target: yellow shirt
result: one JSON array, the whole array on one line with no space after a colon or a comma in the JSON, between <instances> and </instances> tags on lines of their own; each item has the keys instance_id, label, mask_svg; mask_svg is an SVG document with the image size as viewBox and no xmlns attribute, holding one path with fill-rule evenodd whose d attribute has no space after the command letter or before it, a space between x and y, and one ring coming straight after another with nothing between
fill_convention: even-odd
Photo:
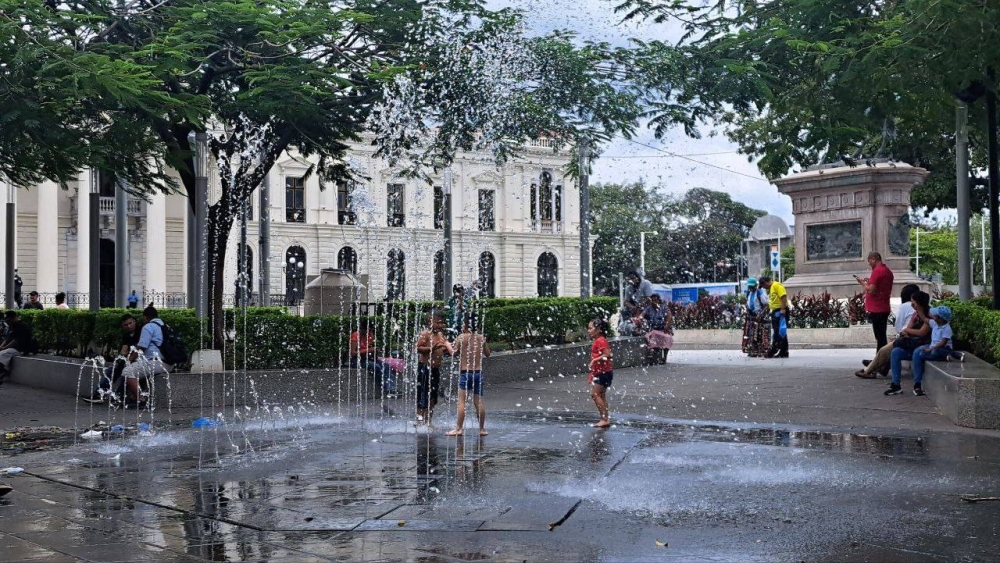
<instances>
[{"instance_id":1,"label":"yellow shirt","mask_svg":"<svg viewBox=\"0 0 1000 563\"><path fill-rule=\"evenodd\" d=\"M780 282L772 281L769 291L769 307L771 311L776 311L782 308L782 297L787 296L787 291Z\"/></svg>"}]
</instances>

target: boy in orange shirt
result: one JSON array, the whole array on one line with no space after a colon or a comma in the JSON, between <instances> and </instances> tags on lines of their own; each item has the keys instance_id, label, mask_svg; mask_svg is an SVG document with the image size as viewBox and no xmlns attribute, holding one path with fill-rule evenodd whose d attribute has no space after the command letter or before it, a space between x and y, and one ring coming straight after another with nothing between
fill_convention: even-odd
<instances>
[{"instance_id":1,"label":"boy in orange shirt","mask_svg":"<svg viewBox=\"0 0 1000 563\"><path fill-rule=\"evenodd\" d=\"M462 436L464 427L467 394L470 390L473 394L473 401L479 422L479 436L486 436L485 423L486 412L484 403L482 399L483 392L482 361L483 357L489 357L491 353L489 346L484 336L478 332L478 317L474 312L466 315L462 334L456 339L455 348L460 358L460 372L456 429L447 432L447 436Z\"/></svg>"},{"instance_id":2,"label":"boy in orange shirt","mask_svg":"<svg viewBox=\"0 0 1000 563\"><path fill-rule=\"evenodd\" d=\"M592 426L596 428L606 428L610 426L609 411L606 396L607 389L612 384L613 376L612 353L606 337L610 333L608 321L600 318L595 318L588 324L588 334L594 341L592 345L590 367L591 396L600 414L600 421Z\"/></svg>"}]
</instances>

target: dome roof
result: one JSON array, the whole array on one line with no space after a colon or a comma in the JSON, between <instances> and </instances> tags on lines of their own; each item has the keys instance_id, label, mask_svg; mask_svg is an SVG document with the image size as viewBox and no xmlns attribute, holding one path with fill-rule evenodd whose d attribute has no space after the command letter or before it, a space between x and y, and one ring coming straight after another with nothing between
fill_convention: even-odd
<instances>
[{"instance_id":1,"label":"dome roof","mask_svg":"<svg viewBox=\"0 0 1000 563\"><path fill-rule=\"evenodd\" d=\"M783 219L777 216L768 214L758 219L754 224L750 230L748 237L758 239L774 239L780 234L781 237L791 236L791 232L788 226Z\"/></svg>"}]
</instances>

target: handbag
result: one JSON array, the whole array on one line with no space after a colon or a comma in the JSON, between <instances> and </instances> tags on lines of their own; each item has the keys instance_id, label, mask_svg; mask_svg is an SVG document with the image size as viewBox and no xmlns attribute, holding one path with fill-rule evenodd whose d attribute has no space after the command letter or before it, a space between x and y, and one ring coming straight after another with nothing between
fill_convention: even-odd
<instances>
[{"instance_id":1,"label":"handbag","mask_svg":"<svg viewBox=\"0 0 1000 563\"><path fill-rule=\"evenodd\" d=\"M783 338L787 337L787 323L786 316L782 314L780 317L778 331L779 336Z\"/></svg>"},{"instance_id":2,"label":"handbag","mask_svg":"<svg viewBox=\"0 0 1000 563\"><path fill-rule=\"evenodd\" d=\"M912 351L922 346L928 342L926 339L918 337L900 336L894 340L893 347L902 349L908 351Z\"/></svg>"}]
</instances>

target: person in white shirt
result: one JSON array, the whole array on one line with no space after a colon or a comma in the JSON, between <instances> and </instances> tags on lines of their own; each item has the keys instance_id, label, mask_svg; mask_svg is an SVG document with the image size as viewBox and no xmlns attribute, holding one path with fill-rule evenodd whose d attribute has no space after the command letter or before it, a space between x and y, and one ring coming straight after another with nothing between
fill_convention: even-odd
<instances>
[{"instance_id":1,"label":"person in white shirt","mask_svg":"<svg viewBox=\"0 0 1000 563\"><path fill-rule=\"evenodd\" d=\"M58 309L70 309L66 301L66 295L64 292L60 292L55 295L56 307Z\"/></svg>"}]
</instances>

